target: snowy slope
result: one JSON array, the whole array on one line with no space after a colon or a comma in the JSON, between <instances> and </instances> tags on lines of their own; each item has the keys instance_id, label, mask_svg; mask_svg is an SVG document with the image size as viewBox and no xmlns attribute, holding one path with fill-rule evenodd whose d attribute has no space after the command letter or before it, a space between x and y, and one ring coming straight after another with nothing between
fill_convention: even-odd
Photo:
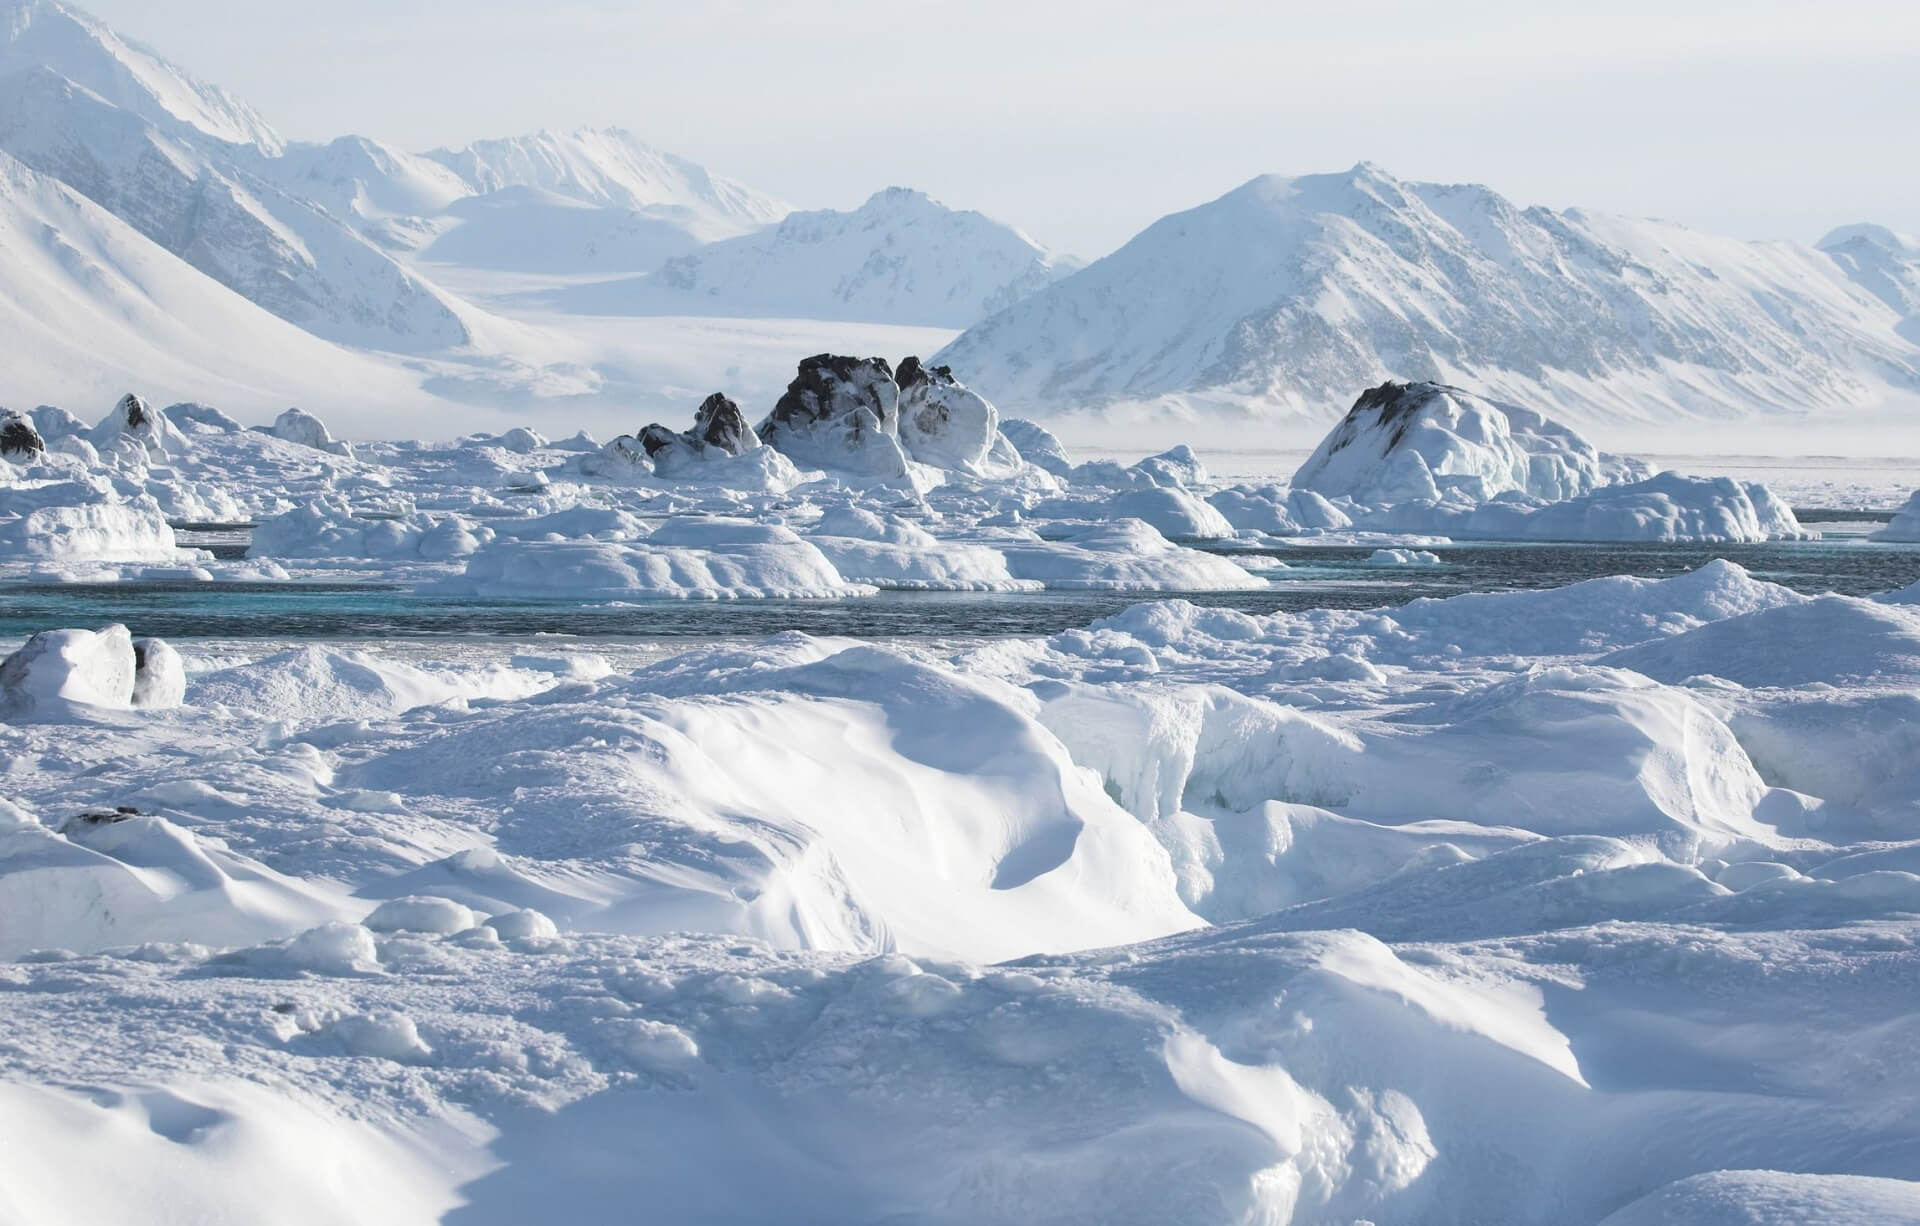
<instances>
[{"instance_id":1,"label":"snowy slope","mask_svg":"<svg viewBox=\"0 0 1920 1226\"><path fill-rule=\"evenodd\" d=\"M219 282L320 337L369 348L416 352L462 345L470 338L457 304L399 265L328 211L250 174L249 165L266 161L254 151L168 134L133 111L116 106L49 68L36 66L0 79L0 147L26 164L74 187Z\"/></svg>"},{"instance_id":2,"label":"snowy slope","mask_svg":"<svg viewBox=\"0 0 1920 1226\"><path fill-rule=\"evenodd\" d=\"M85 89L173 134L204 136L229 144L250 145L269 155L281 149L281 138L256 111L223 90L200 81L145 47L122 38L93 16L53 0L0 0L0 76L36 66L52 65Z\"/></svg>"},{"instance_id":3,"label":"snowy slope","mask_svg":"<svg viewBox=\"0 0 1920 1226\"><path fill-rule=\"evenodd\" d=\"M880 191L854 211L817 210L790 214L776 226L709 246L670 262L648 277L574 287L558 297L564 307L600 314L695 314L865 320L963 327L1044 287L1073 268L1016 229L974 211L953 210L920 192L898 187Z\"/></svg>"},{"instance_id":4,"label":"snowy slope","mask_svg":"<svg viewBox=\"0 0 1920 1226\"><path fill-rule=\"evenodd\" d=\"M8 401L21 408L43 400L63 403L92 417L132 387L158 402L192 399L218 402L237 412L256 413L298 401L320 408L410 403L428 412L450 406L417 390L417 377L364 355L332 345L272 315L202 274L73 190L0 152L0 250L6 253L0 305L0 384Z\"/></svg>"},{"instance_id":5,"label":"snowy slope","mask_svg":"<svg viewBox=\"0 0 1920 1226\"><path fill-rule=\"evenodd\" d=\"M678 156L655 149L624 130L610 128L558 133L546 131L522 137L482 141L459 150L439 149L424 156L465 184L464 198L445 212L445 232L423 252L426 261L475 268L564 275L593 272L604 275L647 271L703 244L740 235L784 216L788 207Z\"/></svg>"},{"instance_id":6,"label":"snowy slope","mask_svg":"<svg viewBox=\"0 0 1920 1226\"><path fill-rule=\"evenodd\" d=\"M1114 254L970 329L937 358L1012 410L1052 411L1177 394L1212 396L1272 412L1328 418L1358 390L1387 376L1468 384L1581 419L1663 420L1843 408L1872 401L1888 387L1920 386L1920 350L1896 333L1897 315L1818 251L1788 243L1754 244L1700 234L1664 223L1515 206L1486 188L1406 183L1365 162L1342 174L1258 178L1210 203L1160 220Z\"/></svg>"},{"instance_id":7,"label":"snowy slope","mask_svg":"<svg viewBox=\"0 0 1920 1226\"><path fill-rule=\"evenodd\" d=\"M588 204L627 209L666 208L684 210L689 217L741 229L770 223L788 211L784 205L676 155L657 150L619 127L558 133L545 131L522 137L480 141L459 150L439 149L424 155L450 168L477 193L512 187L533 187Z\"/></svg>"}]
</instances>

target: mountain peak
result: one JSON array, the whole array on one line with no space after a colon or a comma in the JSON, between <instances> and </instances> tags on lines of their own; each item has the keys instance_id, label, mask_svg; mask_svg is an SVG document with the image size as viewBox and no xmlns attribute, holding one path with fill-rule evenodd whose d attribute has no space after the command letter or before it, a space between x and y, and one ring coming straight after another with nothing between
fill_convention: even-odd
<instances>
[{"instance_id":1,"label":"mountain peak","mask_svg":"<svg viewBox=\"0 0 1920 1226\"><path fill-rule=\"evenodd\" d=\"M1821 250L1828 251L1860 242L1897 254L1920 254L1920 243L1912 237L1874 223L1855 223L1838 227L1831 231L1816 244Z\"/></svg>"},{"instance_id":2,"label":"mountain peak","mask_svg":"<svg viewBox=\"0 0 1920 1226\"><path fill-rule=\"evenodd\" d=\"M253 146L270 155L281 152L285 143L260 114L225 91L203 82L142 44L123 38L103 22L84 11L53 0L0 0L0 76L35 68L46 68L172 134L209 137L227 144Z\"/></svg>"}]
</instances>

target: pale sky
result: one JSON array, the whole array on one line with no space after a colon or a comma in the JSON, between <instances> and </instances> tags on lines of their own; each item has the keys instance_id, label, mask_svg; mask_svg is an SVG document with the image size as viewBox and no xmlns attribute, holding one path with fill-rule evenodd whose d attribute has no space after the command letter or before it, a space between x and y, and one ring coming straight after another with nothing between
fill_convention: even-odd
<instances>
[{"instance_id":1,"label":"pale sky","mask_svg":"<svg viewBox=\"0 0 1920 1226\"><path fill-rule=\"evenodd\" d=\"M1402 178L1485 183L1523 205L1579 206L1666 218L1743 237L1816 239L1833 225L1865 219L1920 233L1920 6L1907 1L1539 4L1501 0L1327 2L1014 0L620 3L615 0L81 0L113 25L251 102L290 138L323 140L352 131L413 149L541 129L613 124L801 207L851 207L882 186L904 184L1019 225L1045 244L1089 258L1106 253L1160 215L1205 201L1258 174L1325 172L1370 159Z\"/></svg>"}]
</instances>

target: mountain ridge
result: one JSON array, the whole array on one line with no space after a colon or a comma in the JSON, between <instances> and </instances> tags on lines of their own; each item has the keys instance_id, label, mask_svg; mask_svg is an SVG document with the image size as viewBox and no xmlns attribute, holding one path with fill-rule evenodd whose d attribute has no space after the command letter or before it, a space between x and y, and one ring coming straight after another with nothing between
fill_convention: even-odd
<instances>
[{"instance_id":1,"label":"mountain ridge","mask_svg":"<svg viewBox=\"0 0 1920 1226\"><path fill-rule=\"evenodd\" d=\"M1663 223L1514 205L1486 187L1405 183L1364 161L1344 173L1301 176L1261 175L1206 204L1161 218L1107 257L971 327L936 357L986 393L1018 411L1066 410L1195 395L1269 416L1330 417L1357 388L1392 377L1464 384L1517 400L1558 404L1579 416L1694 417L1848 407L1871 401L1877 386L1920 389L1920 351L1898 334L1892 309L1859 286L1832 258L1797 244L1748 244Z\"/></svg>"}]
</instances>

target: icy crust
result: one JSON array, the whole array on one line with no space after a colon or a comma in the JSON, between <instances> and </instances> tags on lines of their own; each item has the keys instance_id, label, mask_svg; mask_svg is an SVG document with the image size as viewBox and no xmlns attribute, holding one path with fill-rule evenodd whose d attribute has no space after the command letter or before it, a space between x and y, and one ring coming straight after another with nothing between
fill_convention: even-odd
<instances>
[{"instance_id":1,"label":"icy crust","mask_svg":"<svg viewBox=\"0 0 1920 1226\"><path fill-rule=\"evenodd\" d=\"M1463 596L1385 610L1253 615L1160 600L1050 640L911 651L794 635L679 654L625 675L581 659L438 668L319 648L241 664L187 661L183 706L124 710L83 702L0 723L0 957L0 1126L29 1147L5 1193L40 1216L259 1213L269 1220L594 1220L641 1199L678 1219L1071 1223L1901 1221L1913 1202L1903 1159L1920 1141L1907 1060L1920 895L1917 615L1898 601L1803 597L1719 562L1671 580L1604 579L1553 591ZM819 537L906 547L926 525L850 504L819 517ZM321 1145L339 1173L294 1208Z\"/></svg>"}]
</instances>

